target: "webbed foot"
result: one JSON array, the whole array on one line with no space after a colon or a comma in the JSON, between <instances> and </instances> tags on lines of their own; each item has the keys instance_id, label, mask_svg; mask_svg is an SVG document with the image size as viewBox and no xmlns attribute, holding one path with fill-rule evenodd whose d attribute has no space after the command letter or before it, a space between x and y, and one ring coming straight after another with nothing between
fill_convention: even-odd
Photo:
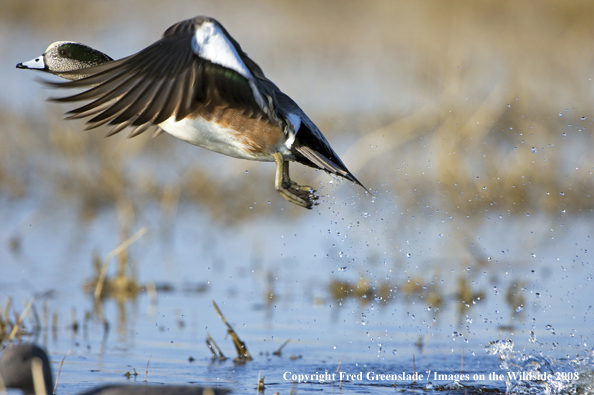
<instances>
[{"instance_id":1,"label":"webbed foot","mask_svg":"<svg viewBox=\"0 0 594 395\"><path fill-rule=\"evenodd\" d=\"M319 197L314 189L306 185L300 185L291 180L289 176L289 162L285 160L280 152L275 152L274 156L277 167L275 181L275 188L280 194L283 197L290 202L307 209L312 209L313 206L318 204Z\"/></svg>"}]
</instances>

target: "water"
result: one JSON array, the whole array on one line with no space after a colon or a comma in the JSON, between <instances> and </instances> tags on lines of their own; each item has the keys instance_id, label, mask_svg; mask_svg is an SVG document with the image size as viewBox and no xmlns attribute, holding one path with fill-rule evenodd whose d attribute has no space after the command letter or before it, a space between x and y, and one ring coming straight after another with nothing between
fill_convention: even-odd
<instances>
[{"instance_id":1,"label":"water","mask_svg":"<svg viewBox=\"0 0 594 395\"><path fill-rule=\"evenodd\" d=\"M501 367L505 370L506 393L523 394L530 394L553 393L558 394L591 393L594 385L592 373L592 350L588 350L582 354L557 359L540 354L528 355L513 350L514 344L510 339L501 341L495 341L487 345L486 350L490 355L499 355L502 362Z\"/></svg>"},{"instance_id":2,"label":"water","mask_svg":"<svg viewBox=\"0 0 594 395\"><path fill-rule=\"evenodd\" d=\"M504 258L485 260L483 268L461 267L459 259L438 260L425 256L425 250L438 253L439 243L416 243L414 258L398 259L401 253L382 243L372 249L376 253L383 250L394 259L372 263L356 247L360 237L340 227L342 239L336 240L337 225L330 225L330 232L311 232L312 227L323 228L324 210L317 221L256 221L259 234L253 234L253 222L231 229L214 226L192 207L181 207L169 242L159 241L154 228L129 249L139 284L169 285L172 290L159 290L154 301L145 292L130 300L107 300L103 307L109 330L98 320L91 296L82 292L85 281L93 276L90 255L95 248L106 254L108 244L117 245L117 236L110 233L114 220L113 213L105 212L80 235L78 219L64 209L33 225L21 241L20 252L2 251L2 299L11 296L18 311L22 309L19 301L44 293L36 302L38 312L44 302L59 318L57 329L44 328L35 339L48 348L55 363L70 349L59 383L60 393L74 393L102 382L142 381L149 358L148 381L152 383L219 383L243 391L252 390L259 374L266 377L265 382L283 394L291 390L293 374L355 372L386 374L413 373L413 354L416 371L449 374L472 374L460 384L476 389L482 386L505 391L506 381L488 379L489 372L503 374L509 369L483 350L490 342L503 337L513 339L521 356L540 355L562 356L588 352L587 340L591 311L588 303L590 267L584 263L584 242L573 236L589 224L576 222L567 236L558 237L554 246L539 248L540 261L508 241ZM211 305L214 299L256 360L238 365L231 361L236 356L225 329ZM372 381L365 377L342 384L347 390L392 391L393 381ZM11 203L12 210L2 210L2 222L17 224L29 207L28 202ZM203 341L209 333L230 359L214 362ZM431 380L398 383L411 391L431 385L434 389L455 380ZM335 300L328 288L332 280L350 284L352 291ZM332 390L332 385L320 382L297 385L299 392ZM342 243L350 262L346 270L339 270L339 253L333 243ZM156 209L143 213L144 223L158 223ZM359 224L372 228L378 220L359 218ZM80 327L76 333L69 327L72 313ZM280 357L271 354L290 338ZM135 369L139 377L127 379L123 373ZM378 296L380 287L389 288L383 299ZM358 287L368 291L362 296L354 296ZM589 362L583 368L586 373L592 367ZM4 232L1 239L7 240L11 234Z\"/></svg>"},{"instance_id":3,"label":"water","mask_svg":"<svg viewBox=\"0 0 594 395\"><path fill-rule=\"evenodd\" d=\"M582 128L565 134L549 118L559 118L559 106L541 104L536 122L522 105L537 100L525 93L509 107L504 94L498 95L496 78L479 78L487 85L475 87L492 93L510 113L490 112L478 120L487 129L462 129L484 99L464 91L439 105L455 114L411 111L425 97L441 97L422 82L405 78L417 64L399 52L384 63L385 48L398 48L390 35L396 25L373 9L356 20L365 22L356 42L346 65L340 47L325 48L317 39L346 22L318 23L316 39L291 47L280 56L273 49L295 29L279 29L279 35L259 31L273 27L244 25L261 12L250 5L231 14L229 4L185 4L186 12L170 7L116 12L104 1L93 18L54 25L35 24L34 13L5 31L1 47L10 68L0 102L12 112L3 114L0 175L10 175L24 184L24 196L4 178L0 178L0 304L11 298L13 316L35 295L34 310L43 326L35 331L33 316L27 316L22 340L38 342L48 349L55 373L69 349L58 383L58 393L72 394L102 383L143 382L146 371L148 383L223 385L240 393L255 392L258 378L265 375L266 392L391 393L396 389L406 393L587 393L592 380L592 264L590 116L567 105L562 96L549 99L562 102L564 129L568 123ZM236 37L271 78L295 98L321 127L349 167L373 193L371 197L349 183L336 181L324 174L294 166L291 175L322 190L321 204L310 212L289 205L272 190L273 165L239 161L201 150L164 135L156 139L101 139L79 132L80 124L61 122L61 109L43 104L48 94L27 72L13 70L14 64L37 56L54 39L78 39L119 58L153 41L168 25L189 15L212 14L234 31L253 32ZM95 278L94 255L101 263L110 251L143 227L148 232L129 248L126 273L142 290L134 296L118 294L104 300L101 315L91 295ZM211 305L214 299L255 360L239 364L226 328ZM272 26L301 27L304 19L272 7ZM65 137L87 146L83 154L73 154L54 140ZM553 372L552 379L509 378L508 372L544 372ZM204 341L209 334L229 359L214 360ZM110 260L108 278L117 274L117 259ZM443 158L464 157L461 168ZM275 38L269 46L261 45L255 37ZM202 171L211 178L189 177L192 171ZM348 35L334 38L338 46L350 40ZM560 172L563 185L548 184ZM145 21L163 18L158 29ZM471 116L456 108L459 98ZM411 117L395 116L394 106ZM554 129L553 138L538 127ZM474 184L457 173L462 168ZM289 339L280 356L273 354ZM114 193L106 187L113 176ZM313 86L324 94L310 95ZM224 196L212 191L231 190ZM509 169L503 176L494 170Z\"/></svg>"}]
</instances>

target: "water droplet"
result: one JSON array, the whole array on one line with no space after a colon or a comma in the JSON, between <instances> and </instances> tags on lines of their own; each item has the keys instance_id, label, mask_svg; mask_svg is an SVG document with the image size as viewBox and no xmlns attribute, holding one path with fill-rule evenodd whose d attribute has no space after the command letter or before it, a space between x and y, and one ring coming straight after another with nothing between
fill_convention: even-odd
<instances>
[{"instance_id":1,"label":"water droplet","mask_svg":"<svg viewBox=\"0 0 594 395\"><path fill-rule=\"evenodd\" d=\"M517 312L515 313L520 313L523 309L523 305L521 305L517 307L515 311Z\"/></svg>"}]
</instances>

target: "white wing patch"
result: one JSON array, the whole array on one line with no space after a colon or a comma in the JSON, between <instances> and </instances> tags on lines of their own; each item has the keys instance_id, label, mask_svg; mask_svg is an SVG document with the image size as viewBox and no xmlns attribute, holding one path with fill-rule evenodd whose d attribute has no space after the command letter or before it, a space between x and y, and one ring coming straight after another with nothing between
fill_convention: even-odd
<instances>
[{"instance_id":1,"label":"white wing patch","mask_svg":"<svg viewBox=\"0 0 594 395\"><path fill-rule=\"evenodd\" d=\"M193 52L202 58L210 61L214 63L236 71L248 80L258 106L266 113L268 113L268 105L257 88L253 76L250 71L241 59L235 48L220 28L214 22L204 22L196 32L191 43Z\"/></svg>"},{"instance_id":2,"label":"white wing patch","mask_svg":"<svg viewBox=\"0 0 594 395\"><path fill-rule=\"evenodd\" d=\"M30 69L45 69L45 65L43 57L43 55L32 60L25 62L21 63L25 66Z\"/></svg>"},{"instance_id":3,"label":"white wing patch","mask_svg":"<svg viewBox=\"0 0 594 395\"><path fill-rule=\"evenodd\" d=\"M196 32L192 40L192 50L199 56L212 62L233 70L237 72L249 80L253 78L249 70L243 62L234 47L225 35L221 29L212 22L204 22Z\"/></svg>"}]
</instances>

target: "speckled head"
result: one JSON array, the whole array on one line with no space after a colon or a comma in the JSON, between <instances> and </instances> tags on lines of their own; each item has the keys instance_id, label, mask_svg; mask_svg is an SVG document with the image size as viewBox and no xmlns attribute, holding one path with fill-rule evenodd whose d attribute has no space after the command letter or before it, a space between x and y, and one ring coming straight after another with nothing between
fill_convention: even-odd
<instances>
[{"instance_id":1,"label":"speckled head","mask_svg":"<svg viewBox=\"0 0 594 395\"><path fill-rule=\"evenodd\" d=\"M67 75L69 71L87 68L112 61L109 56L86 45L74 42L66 41L59 41L51 44L42 55L29 61L20 63L16 65L17 68L38 70L60 75L61 77L69 79L80 79L81 75L71 76Z\"/></svg>"}]
</instances>

